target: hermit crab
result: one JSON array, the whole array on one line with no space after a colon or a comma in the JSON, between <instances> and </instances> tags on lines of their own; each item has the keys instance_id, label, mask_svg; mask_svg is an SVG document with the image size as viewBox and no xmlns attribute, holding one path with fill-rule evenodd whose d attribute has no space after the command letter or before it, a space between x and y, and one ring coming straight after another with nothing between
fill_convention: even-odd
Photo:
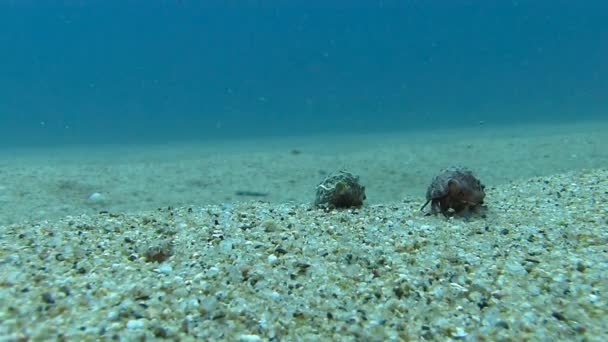
<instances>
[{"instance_id":1,"label":"hermit crab","mask_svg":"<svg viewBox=\"0 0 608 342\"><path fill-rule=\"evenodd\" d=\"M330 175L317 186L317 190L315 202L316 207L327 209L344 208L358 207L362 206L363 202L366 198L364 186L360 184L358 176L346 171L340 171L331 175Z\"/></svg>"},{"instance_id":2,"label":"hermit crab","mask_svg":"<svg viewBox=\"0 0 608 342\"><path fill-rule=\"evenodd\" d=\"M431 202L431 214L441 213L446 217L455 214L463 215L468 218L471 214L481 208L485 197L485 187L473 174L470 170L460 167L450 167L440 172L433 180L426 193L426 201L420 210L422 210Z\"/></svg>"}]
</instances>

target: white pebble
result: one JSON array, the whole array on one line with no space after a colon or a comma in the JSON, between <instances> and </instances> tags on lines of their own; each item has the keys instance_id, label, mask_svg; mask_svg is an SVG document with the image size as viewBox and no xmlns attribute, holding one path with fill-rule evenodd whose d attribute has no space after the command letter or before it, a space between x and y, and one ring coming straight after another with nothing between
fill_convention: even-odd
<instances>
[{"instance_id":1,"label":"white pebble","mask_svg":"<svg viewBox=\"0 0 608 342\"><path fill-rule=\"evenodd\" d=\"M105 196L102 194L98 192L92 192L88 198L88 200L91 202L100 202L104 200L105 200Z\"/></svg>"},{"instance_id":2,"label":"white pebble","mask_svg":"<svg viewBox=\"0 0 608 342\"><path fill-rule=\"evenodd\" d=\"M127 323L126 327L129 329L139 329L144 327L144 322L140 320L129 320Z\"/></svg>"},{"instance_id":3,"label":"white pebble","mask_svg":"<svg viewBox=\"0 0 608 342\"><path fill-rule=\"evenodd\" d=\"M239 337L239 341L246 342L255 342L262 341L261 337L260 337L257 335L248 335L244 334Z\"/></svg>"},{"instance_id":4,"label":"white pebble","mask_svg":"<svg viewBox=\"0 0 608 342\"><path fill-rule=\"evenodd\" d=\"M210 277L215 277L219 272L219 268L212 266L207 271L207 276Z\"/></svg>"},{"instance_id":5,"label":"white pebble","mask_svg":"<svg viewBox=\"0 0 608 342\"><path fill-rule=\"evenodd\" d=\"M465 338L468 334L462 327L457 327L453 333L452 332L452 337L459 339Z\"/></svg>"},{"instance_id":6,"label":"white pebble","mask_svg":"<svg viewBox=\"0 0 608 342\"><path fill-rule=\"evenodd\" d=\"M172 271L172 266L168 264L163 264L159 266L159 271L162 273L166 274L170 274Z\"/></svg>"},{"instance_id":7,"label":"white pebble","mask_svg":"<svg viewBox=\"0 0 608 342\"><path fill-rule=\"evenodd\" d=\"M119 315L117 311L109 311L107 315L107 320L112 321L117 320L119 317Z\"/></svg>"},{"instance_id":8,"label":"white pebble","mask_svg":"<svg viewBox=\"0 0 608 342\"><path fill-rule=\"evenodd\" d=\"M272 254L270 255L269 255L267 259L270 264L276 264L278 261L278 257L276 255Z\"/></svg>"}]
</instances>

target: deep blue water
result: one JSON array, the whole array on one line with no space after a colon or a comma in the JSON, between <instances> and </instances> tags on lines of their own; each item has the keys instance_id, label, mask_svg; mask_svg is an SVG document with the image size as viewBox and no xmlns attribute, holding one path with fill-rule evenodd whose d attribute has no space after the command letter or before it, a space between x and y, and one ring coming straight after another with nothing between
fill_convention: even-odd
<instances>
[{"instance_id":1,"label":"deep blue water","mask_svg":"<svg viewBox=\"0 0 608 342\"><path fill-rule=\"evenodd\" d=\"M608 118L608 0L468 1L295 1L62 1L6 0L0 3L0 146L111 142L156 142L256 136L419 129L431 126L466 127L482 121L492 124Z\"/></svg>"}]
</instances>

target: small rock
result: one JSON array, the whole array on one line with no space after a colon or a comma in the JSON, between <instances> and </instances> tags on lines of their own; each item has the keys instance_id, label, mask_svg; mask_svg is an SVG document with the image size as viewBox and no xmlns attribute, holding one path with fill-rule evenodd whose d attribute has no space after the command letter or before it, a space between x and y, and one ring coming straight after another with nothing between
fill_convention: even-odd
<instances>
[{"instance_id":1,"label":"small rock","mask_svg":"<svg viewBox=\"0 0 608 342\"><path fill-rule=\"evenodd\" d=\"M452 336L453 337L456 339L461 339L465 338L468 334L462 327L457 327L453 333Z\"/></svg>"},{"instance_id":2,"label":"small rock","mask_svg":"<svg viewBox=\"0 0 608 342\"><path fill-rule=\"evenodd\" d=\"M144 322L141 320L129 320L127 323L126 327L129 329L140 329L144 327Z\"/></svg>"},{"instance_id":3,"label":"small rock","mask_svg":"<svg viewBox=\"0 0 608 342\"><path fill-rule=\"evenodd\" d=\"M259 335L254 335L244 334L239 337L239 341L246 342L255 342L262 341L261 337L257 336Z\"/></svg>"},{"instance_id":4,"label":"small rock","mask_svg":"<svg viewBox=\"0 0 608 342\"><path fill-rule=\"evenodd\" d=\"M272 265L276 264L277 262L278 264L278 257L276 255L272 254L270 255L269 255L267 259L268 259L268 262Z\"/></svg>"},{"instance_id":5,"label":"small rock","mask_svg":"<svg viewBox=\"0 0 608 342\"><path fill-rule=\"evenodd\" d=\"M42 294L42 299L44 303L49 304L54 304L55 302L54 298L53 297L49 292L46 292Z\"/></svg>"},{"instance_id":6,"label":"small rock","mask_svg":"<svg viewBox=\"0 0 608 342\"><path fill-rule=\"evenodd\" d=\"M94 192L90 194L88 198L88 201L92 203L97 203L102 202L106 200L106 196L98 192Z\"/></svg>"},{"instance_id":7,"label":"small rock","mask_svg":"<svg viewBox=\"0 0 608 342\"><path fill-rule=\"evenodd\" d=\"M163 264L158 267L159 271L164 274L170 274L172 271L172 266L168 264Z\"/></svg>"}]
</instances>

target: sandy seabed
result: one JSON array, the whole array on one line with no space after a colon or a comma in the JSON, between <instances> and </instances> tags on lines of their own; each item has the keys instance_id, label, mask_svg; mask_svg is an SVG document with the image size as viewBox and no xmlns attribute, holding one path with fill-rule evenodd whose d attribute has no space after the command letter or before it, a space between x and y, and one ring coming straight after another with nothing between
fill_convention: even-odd
<instances>
[{"instance_id":1,"label":"sandy seabed","mask_svg":"<svg viewBox=\"0 0 608 342\"><path fill-rule=\"evenodd\" d=\"M50 339L85 340L112 339L234 340L251 341L276 340L558 340L604 341L608 333L608 123L588 123L575 125L500 128L479 127L455 132L431 132L194 144L1 151L0 158L0 334L6 340ZM466 165L486 184L487 216L464 219L426 216L419 211L428 182L443 166ZM361 209L327 211L311 208L315 187L329 172L345 168L360 175L369 199Z\"/></svg>"}]
</instances>

